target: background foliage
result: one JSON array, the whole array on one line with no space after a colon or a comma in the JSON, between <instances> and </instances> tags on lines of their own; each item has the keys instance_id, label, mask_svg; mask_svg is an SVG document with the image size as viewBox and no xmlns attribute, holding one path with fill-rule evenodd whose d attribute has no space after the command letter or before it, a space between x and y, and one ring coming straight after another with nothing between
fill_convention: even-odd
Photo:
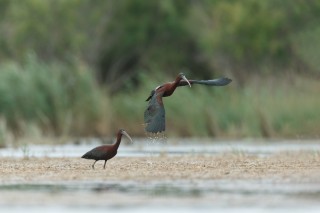
<instances>
[{"instance_id":1,"label":"background foliage","mask_svg":"<svg viewBox=\"0 0 320 213\"><path fill-rule=\"evenodd\" d=\"M211 78L219 76L230 76L234 82L226 88L195 88L194 90L182 89L170 99L166 99L168 118L169 134L190 136L253 137L281 137L303 135L316 138L320 127L319 102L316 97L319 89L320 24L320 1L285 0L281 1L230 0L200 1L170 0L154 1L134 0L112 1L94 0L24 0L0 0L0 111L2 135L6 132L15 135L31 134L30 127L34 127L40 135L53 135L96 136L109 134L121 125L138 135L143 135L142 117L145 105L143 101L151 89L161 83L172 80L180 71L184 71L189 78ZM179 124L180 118L188 114L189 123ZM195 97L194 106L187 107ZM300 103L297 98L304 98L304 104Z\"/></svg>"}]
</instances>

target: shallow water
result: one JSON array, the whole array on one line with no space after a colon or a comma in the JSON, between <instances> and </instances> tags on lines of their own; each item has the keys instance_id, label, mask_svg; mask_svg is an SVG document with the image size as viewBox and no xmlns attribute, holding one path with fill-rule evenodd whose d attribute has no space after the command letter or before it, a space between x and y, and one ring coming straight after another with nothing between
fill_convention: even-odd
<instances>
[{"instance_id":1,"label":"shallow water","mask_svg":"<svg viewBox=\"0 0 320 213\"><path fill-rule=\"evenodd\" d=\"M142 182L97 182L91 183L85 182L63 183L16 184L2 185L0 188L1 207L0 205L1 212L18 212L24 208L28 207L28 212L39 212L45 210L68 212L84 212L88 211L99 212L105 211L124 212L162 212L171 210L185 212L207 212L211 211L238 212L256 211L261 212L316 212L320 210L320 186L317 184L294 184L278 183L243 180L218 180L214 181L182 181L150 182L146 183Z\"/></svg>"},{"instance_id":2,"label":"shallow water","mask_svg":"<svg viewBox=\"0 0 320 213\"><path fill-rule=\"evenodd\" d=\"M244 212L320 212L320 181L303 183L269 179L253 180L221 179L223 180L197 180L189 181L183 180L167 181L106 181L102 182L92 181L45 182L35 183L10 183L0 185L0 212L59 212L162 212ZM280 152L303 151L320 152L320 141L220 141L216 141L184 140L175 140L160 142L136 139L133 145L121 144L118 155L127 157L134 156L174 155L195 154L214 155L226 152L242 153L255 155L266 156ZM83 142L77 145L73 144L59 145L31 145L20 148L12 148L0 149L0 157L79 157L87 151L100 144L95 140Z\"/></svg>"},{"instance_id":3,"label":"shallow water","mask_svg":"<svg viewBox=\"0 0 320 213\"><path fill-rule=\"evenodd\" d=\"M192 139L176 139L172 141L135 139L133 144L121 143L117 156L128 157L134 157L155 155L162 154L174 155L193 154L210 154L212 155L227 152L242 153L258 155L267 155L279 152L302 151L320 151L320 140L307 140L303 141L299 140L283 141L216 141ZM8 148L0 149L0 157L79 157L96 146L101 145L100 141L92 139L88 141L83 141L79 144L51 145L29 145L17 148Z\"/></svg>"}]
</instances>

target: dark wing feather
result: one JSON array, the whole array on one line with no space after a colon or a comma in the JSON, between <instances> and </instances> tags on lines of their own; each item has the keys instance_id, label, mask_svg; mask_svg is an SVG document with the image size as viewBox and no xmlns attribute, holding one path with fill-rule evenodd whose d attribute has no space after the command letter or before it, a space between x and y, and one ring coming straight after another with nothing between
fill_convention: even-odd
<instances>
[{"instance_id":1,"label":"dark wing feather","mask_svg":"<svg viewBox=\"0 0 320 213\"><path fill-rule=\"evenodd\" d=\"M145 129L147 132L156 133L165 131L165 110L163 104L158 102L157 97L157 95L159 96L160 94L154 94L150 99L146 111L145 109L144 115ZM162 97L159 98L162 99Z\"/></svg>"},{"instance_id":2,"label":"dark wing feather","mask_svg":"<svg viewBox=\"0 0 320 213\"><path fill-rule=\"evenodd\" d=\"M149 101L155 93L155 90L152 90L150 95L149 96L146 100L147 101Z\"/></svg>"},{"instance_id":3,"label":"dark wing feather","mask_svg":"<svg viewBox=\"0 0 320 213\"><path fill-rule=\"evenodd\" d=\"M89 151L82 156L82 158L89 159L99 160L103 159L106 155L106 153L102 148L101 150L101 146L100 146L98 147L97 147Z\"/></svg>"},{"instance_id":4,"label":"dark wing feather","mask_svg":"<svg viewBox=\"0 0 320 213\"><path fill-rule=\"evenodd\" d=\"M220 78L211 80L189 80L190 84L199 84L211 86L224 86L230 83L232 80L228 78L222 77L224 78ZM178 85L179 86L185 86L189 84L186 81L182 80L181 80Z\"/></svg>"}]
</instances>

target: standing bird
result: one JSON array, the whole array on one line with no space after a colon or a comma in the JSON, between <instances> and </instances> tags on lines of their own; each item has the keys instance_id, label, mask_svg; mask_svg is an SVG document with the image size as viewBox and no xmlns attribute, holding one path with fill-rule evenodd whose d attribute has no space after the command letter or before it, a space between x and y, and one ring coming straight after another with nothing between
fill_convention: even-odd
<instances>
[{"instance_id":1,"label":"standing bird","mask_svg":"<svg viewBox=\"0 0 320 213\"><path fill-rule=\"evenodd\" d=\"M125 130L121 129L120 129L117 134L117 142L111 145L102 145L95 148L89 151L82 156L82 158L95 160L95 161L92 166L93 170L96 162L100 160L105 160L104 167L103 167L105 170L106 161L112 158L116 155L121 141L122 135L125 135L132 143L132 140Z\"/></svg>"},{"instance_id":2,"label":"standing bird","mask_svg":"<svg viewBox=\"0 0 320 213\"><path fill-rule=\"evenodd\" d=\"M149 102L147 108L144 113L145 131L153 133L159 133L165 131L165 111L163 103L162 98L163 97L171 96L175 90L179 86L184 86L189 85L191 88L191 84L200 84L210 86L224 86L230 83L232 80L228 78L221 78L210 80L188 80L183 73L180 73L175 80L176 81L166 83L159 86L152 90L150 96L145 100Z\"/></svg>"}]
</instances>

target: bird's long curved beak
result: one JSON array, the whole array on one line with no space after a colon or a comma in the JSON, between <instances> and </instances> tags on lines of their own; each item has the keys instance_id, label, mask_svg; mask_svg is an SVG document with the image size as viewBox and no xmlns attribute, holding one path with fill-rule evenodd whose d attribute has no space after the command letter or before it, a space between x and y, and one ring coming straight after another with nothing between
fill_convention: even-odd
<instances>
[{"instance_id":1,"label":"bird's long curved beak","mask_svg":"<svg viewBox=\"0 0 320 213\"><path fill-rule=\"evenodd\" d=\"M184 79L189 85L191 89L191 85L187 78L183 75L182 77L183 81Z\"/></svg>"},{"instance_id":2,"label":"bird's long curved beak","mask_svg":"<svg viewBox=\"0 0 320 213\"><path fill-rule=\"evenodd\" d=\"M132 144L133 142L133 140L132 139L127 132L123 131L122 134L126 136L130 141Z\"/></svg>"}]
</instances>

